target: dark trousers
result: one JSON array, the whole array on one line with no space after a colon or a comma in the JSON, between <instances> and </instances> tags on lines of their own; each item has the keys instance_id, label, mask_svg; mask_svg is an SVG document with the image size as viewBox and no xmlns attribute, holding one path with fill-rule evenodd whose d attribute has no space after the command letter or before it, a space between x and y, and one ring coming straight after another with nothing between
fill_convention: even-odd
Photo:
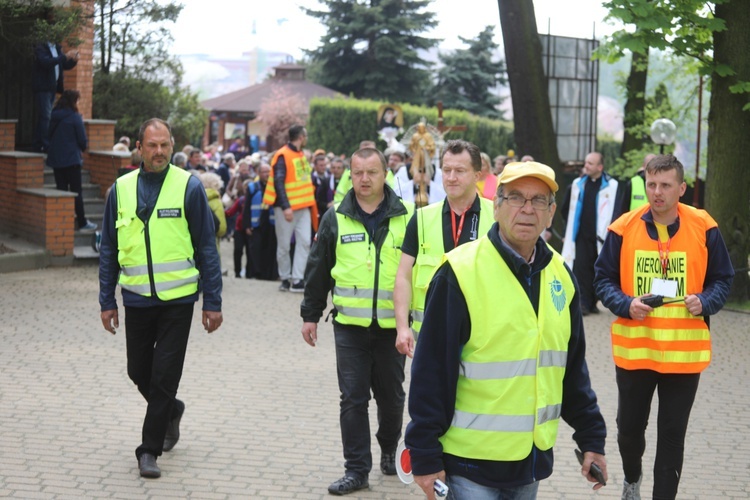
<instances>
[{"instance_id":1,"label":"dark trousers","mask_svg":"<svg viewBox=\"0 0 750 500\"><path fill-rule=\"evenodd\" d=\"M253 278L250 263L250 243L249 236L242 230L235 230L234 235L234 266L235 276L239 278L242 267L242 258L244 253L246 257L245 276L247 278Z\"/></svg>"},{"instance_id":2,"label":"dark trousers","mask_svg":"<svg viewBox=\"0 0 750 500\"><path fill-rule=\"evenodd\" d=\"M162 454L165 435L169 421L180 413L184 407L175 398L182 374L185 355L193 313L194 303L145 308L125 307L125 318L128 374L148 403L142 431L142 443L136 450L136 457L147 452L157 456Z\"/></svg>"},{"instance_id":3,"label":"dark trousers","mask_svg":"<svg viewBox=\"0 0 750 500\"><path fill-rule=\"evenodd\" d=\"M84 206L82 192L82 184L81 165L53 169L55 180L57 190L73 192L77 194L74 205L78 227L83 227L87 222L84 211Z\"/></svg>"},{"instance_id":4,"label":"dark trousers","mask_svg":"<svg viewBox=\"0 0 750 500\"><path fill-rule=\"evenodd\" d=\"M575 253L575 260L573 266L573 271L579 286L581 302L581 307L585 310L591 310L595 307L597 300L594 288L594 279L595 275L594 266L596 260L598 256L597 244L595 239L582 238L580 237L576 240Z\"/></svg>"},{"instance_id":5,"label":"dark trousers","mask_svg":"<svg viewBox=\"0 0 750 500\"><path fill-rule=\"evenodd\" d=\"M627 370L617 367L616 374L618 389L618 412L617 417L619 449L622 459L626 482L636 482L642 474L642 456L646 447L645 436L654 391L658 389L657 447L654 468L654 478L653 499L675 499L683 464L684 443L689 417L698 387L700 374L663 374L650 370Z\"/></svg>"},{"instance_id":6,"label":"dark trousers","mask_svg":"<svg viewBox=\"0 0 750 500\"><path fill-rule=\"evenodd\" d=\"M372 468L371 440L368 413L371 390L377 404L378 429L376 436L382 451L394 453L401 435L405 395L403 388L405 357L395 349L396 329L382 330L373 330L334 323L338 381L341 394L340 409L340 421L346 473L362 476L367 476Z\"/></svg>"},{"instance_id":7,"label":"dark trousers","mask_svg":"<svg viewBox=\"0 0 750 500\"><path fill-rule=\"evenodd\" d=\"M51 91L49 92L34 92L37 118L36 125L34 130L33 145L34 150L38 152L47 151L49 144L49 129L52 109L57 92Z\"/></svg>"}]
</instances>

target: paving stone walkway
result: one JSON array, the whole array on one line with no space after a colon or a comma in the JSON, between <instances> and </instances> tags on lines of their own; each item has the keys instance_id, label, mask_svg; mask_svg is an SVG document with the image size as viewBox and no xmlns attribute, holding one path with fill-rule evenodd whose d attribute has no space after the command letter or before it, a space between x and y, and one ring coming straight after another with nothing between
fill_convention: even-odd
<instances>
[{"instance_id":1,"label":"paving stone walkway","mask_svg":"<svg viewBox=\"0 0 750 500\"><path fill-rule=\"evenodd\" d=\"M342 475L343 468L338 421L338 397L331 323L321 323L318 346L312 349L300 338L299 294L277 292L277 284L229 277L224 280L224 325L211 336L204 332L196 309L179 396L187 403L179 445L158 460L164 476L156 481L139 478L133 449L138 445L145 404L126 374L124 323L115 337L103 330L99 318L97 268L89 266L0 274L0 498L72 498L313 499L328 498L327 485ZM679 499L750 498L750 429L748 361L750 357L750 315L724 311L712 319L715 359L703 376L688 433L685 464ZM594 495L579 474L569 427L562 425L556 448L555 473L540 486L539 499L619 499L622 475L615 437L616 391L608 330L613 315L606 312L585 318L590 369L610 433L608 448L610 485ZM370 476L370 489L348 498L377 499L423 498L417 486L402 485L396 477L383 477L377 468ZM649 429L645 471L650 471L654 453L654 425ZM223 260L231 266L231 244L223 242ZM648 472L642 490L648 499L652 485ZM374 446L374 464L379 463L379 450ZM376 428L372 410L371 427Z\"/></svg>"}]
</instances>

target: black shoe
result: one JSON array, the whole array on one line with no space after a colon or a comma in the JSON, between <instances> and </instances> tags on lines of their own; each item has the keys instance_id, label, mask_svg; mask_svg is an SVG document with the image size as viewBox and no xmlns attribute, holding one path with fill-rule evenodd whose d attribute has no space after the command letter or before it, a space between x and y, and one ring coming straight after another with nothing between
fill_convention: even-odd
<instances>
[{"instance_id":1,"label":"black shoe","mask_svg":"<svg viewBox=\"0 0 750 500\"><path fill-rule=\"evenodd\" d=\"M158 478L161 476L161 472L160 468L156 465L156 457L149 453L143 453L138 459L139 468L141 477L150 478Z\"/></svg>"},{"instance_id":2,"label":"black shoe","mask_svg":"<svg viewBox=\"0 0 750 500\"><path fill-rule=\"evenodd\" d=\"M395 462L396 455L395 451L390 453L381 452L380 469L384 475L396 475L397 472Z\"/></svg>"},{"instance_id":3,"label":"black shoe","mask_svg":"<svg viewBox=\"0 0 750 500\"><path fill-rule=\"evenodd\" d=\"M369 488L367 476L362 477L350 475L345 475L345 476L331 484L328 488L329 494L340 495L345 495L361 489Z\"/></svg>"},{"instance_id":4,"label":"black shoe","mask_svg":"<svg viewBox=\"0 0 750 500\"><path fill-rule=\"evenodd\" d=\"M292 285L289 289L290 292L303 293L305 288L305 286L304 281L300 280Z\"/></svg>"},{"instance_id":5,"label":"black shoe","mask_svg":"<svg viewBox=\"0 0 750 500\"><path fill-rule=\"evenodd\" d=\"M179 428L180 422L185 410L185 406L183 402L176 400L175 405L182 405L182 409L176 417L175 417L169 422L163 445L163 451L171 451L180 439L180 432Z\"/></svg>"},{"instance_id":6,"label":"black shoe","mask_svg":"<svg viewBox=\"0 0 750 500\"><path fill-rule=\"evenodd\" d=\"M289 280L283 280L280 285L278 289L279 291L286 292L290 290L290 285L291 285Z\"/></svg>"}]
</instances>

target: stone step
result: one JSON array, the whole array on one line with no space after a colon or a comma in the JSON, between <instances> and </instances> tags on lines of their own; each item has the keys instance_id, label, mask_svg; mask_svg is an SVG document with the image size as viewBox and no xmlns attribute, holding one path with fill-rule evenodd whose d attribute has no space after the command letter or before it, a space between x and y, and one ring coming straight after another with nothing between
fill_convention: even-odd
<instances>
[{"instance_id":1,"label":"stone step","mask_svg":"<svg viewBox=\"0 0 750 500\"><path fill-rule=\"evenodd\" d=\"M81 265L90 264L97 264L99 259L99 253L94 250L91 245L80 245L80 247L77 243L73 250L74 262L76 265L83 264Z\"/></svg>"},{"instance_id":2,"label":"stone step","mask_svg":"<svg viewBox=\"0 0 750 500\"><path fill-rule=\"evenodd\" d=\"M92 214L86 213L87 219L97 225L97 229L93 231L75 231L74 236L74 247L83 246L90 246L91 244L92 234L95 234L95 231L101 231L102 221L102 214Z\"/></svg>"},{"instance_id":3,"label":"stone step","mask_svg":"<svg viewBox=\"0 0 750 500\"><path fill-rule=\"evenodd\" d=\"M50 184L54 189L55 183L54 172L52 168L48 167L44 167L44 181L45 187ZM90 184L90 173L86 170L82 170L81 174L82 176L82 184Z\"/></svg>"},{"instance_id":4,"label":"stone step","mask_svg":"<svg viewBox=\"0 0 750 500\"><path fill-rule=\"evenodd\" d=\"M82 193L85 201L88 198L100 198L101 196L99 186L100 185L88 183L82 183ZM49 184L45 183L43 187L49 189L56 189L56 186L53 180L53 184Z\"/></svg>"}]
</instances>

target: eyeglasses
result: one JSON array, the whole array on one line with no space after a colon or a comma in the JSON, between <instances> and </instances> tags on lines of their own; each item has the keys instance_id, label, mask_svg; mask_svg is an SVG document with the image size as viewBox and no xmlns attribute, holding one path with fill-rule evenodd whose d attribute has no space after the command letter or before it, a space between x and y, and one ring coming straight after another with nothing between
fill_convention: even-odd
<instances>
[{"instance_id":1,"label":"eyeglasses","mask_svg":"<svg viewBox=\"0 0 750 500\"><path fill-rule=\"evenodd\" d=\"M538 196L528 199L518 194L513 194L501 197L501 199L506 200L511 207L520 208L525 207L526 202L530 202L533 209L539 211L547 211L552 204L547 197L542 196Z\"/></svg>"}]
</instances>

